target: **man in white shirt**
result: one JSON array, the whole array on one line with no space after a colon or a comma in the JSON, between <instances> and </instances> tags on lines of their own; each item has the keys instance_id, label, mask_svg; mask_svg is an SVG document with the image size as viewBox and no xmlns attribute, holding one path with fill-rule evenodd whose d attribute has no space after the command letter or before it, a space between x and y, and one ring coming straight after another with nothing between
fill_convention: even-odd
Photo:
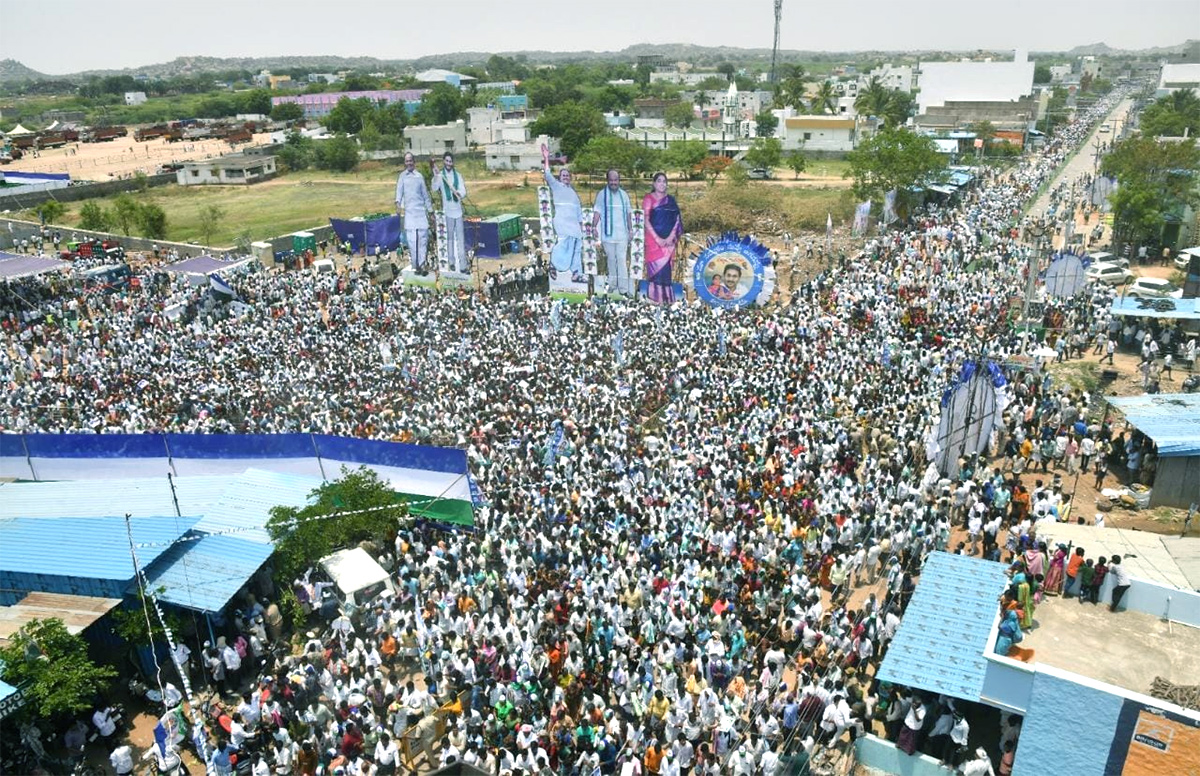
<instances>
[{"instance_id":1,"label":"man in white shirt","mask_svg":"<svg viewBox=\"0 0 1200 776\"><path fill-rule=\"evenodd\" d=\"M430 195L423 176L415 168L415 156L409 152L404 155L404 169L400 174L397 181L395 196L397 211L402 217L411 260L412 269L419 274L427 274L428 213L432 208Z\"/></svg>"},{"instance_id":2,"label":"man in white shirt","mask_svg":"<svg viewBox=\"0 0 1200 776\"><path fill-rule=\"evenodd\" d=\"M134 765L131 747L127 745L122 745L114 750L110 755L110 762L117 776L128 776L133 773Z\"/></svg>"},{"instance_id":3,"label":"man in white shirt","mask_svg":"<svg viewBox=\"0 0 1200 776\"><path fill-rule=\"evenodd\" d=\"M631 229L632 209L628 195L620 186L620 172L615 169L609 169L606 176L607 185L597 194L594 205L594 223L607 260L608 285L613 291L625 295L632 293L628 262L628 253Z\"/></svg>"},{"instance_id":4,"label":"man in white shirt","mask_svg":"<svg viewBox=\"0 0 1200 776\"><path fill-rule=\"evenodd\" d=\"M464 238L463 213L463 201L467 196L467 191L461 175L454 168L454 154L445 153L442 168L435 168L431 186L441 195L443 215L445 219L445 231L447 266L450 271L465 273L469 271Z\"/></svg>"},{"instance_id":5,"label":"man in white shirt","mask_svg":"<svg viewBox=\"0 0 1200 776\"><path fill-rule=\"evenodd\" d=\"M107 739L115 733L118 718L111 707L107 707L103 709L98 709L93 715L92 720L100 735Z\"/></svg>"}]
</instances>

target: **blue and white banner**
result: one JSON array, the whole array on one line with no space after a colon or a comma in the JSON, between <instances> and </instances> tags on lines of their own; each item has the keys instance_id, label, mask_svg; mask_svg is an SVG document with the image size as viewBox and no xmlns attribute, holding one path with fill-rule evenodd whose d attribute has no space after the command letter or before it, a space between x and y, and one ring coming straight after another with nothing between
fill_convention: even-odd
<instances>
[{"instance_id":1,"label":"blue and white banner","mask_svg":"<svg viewBox=\"0 0 1200 776\"><path fill-rule=\"evenodd\" d=\"M852 230L853 236L860 236L866 233L872 204L869 200L856 206L855 215Z\"/></svg>"},{"instance_id":2,"label":"blue and white banner","mask_svg":"<svg viewBox=\"0 0 1200 776\"><path fill-rule=\"evenodd\" d=\"M211 289L218 293L226 295L237 299L237 295L233 288L226 283L220 276L215 273L210 273L208 276Z\"/></svg>"},{"instance_id":3,"label":"blue and white banner","mask_svg":"<svg viewBox=\"0 0 1200 776\"><path fill-rule=\"evenodd\" d=\"M885 194L883 203L882 220L883 224L889 224L896 220L897 216L895 210L896 190L893 189Z\"/></svg>"},{"instance_id":4,"label":"blue and white banner","mask_svg":"<svg viewBox=\"0 0 1200 776\"><path fill-rule=\"evenodd\" d=\"M704 251L698 256L693 267L693 286L700 299L711 306L726 308L744 307L759 301L770 274L772 278L770 250L749 235L744 237L735 232L728 232L717 237L712 237Z\"/></svg>"}]
</instances>

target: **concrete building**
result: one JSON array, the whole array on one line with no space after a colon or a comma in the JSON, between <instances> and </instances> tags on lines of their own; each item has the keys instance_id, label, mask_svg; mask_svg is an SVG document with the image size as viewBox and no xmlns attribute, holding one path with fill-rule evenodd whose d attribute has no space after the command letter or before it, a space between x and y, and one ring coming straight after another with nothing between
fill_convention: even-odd
<instances>
[{"instance_id":1,"label":"concrete building","mask_svg":"<svg viewBox=\"0 0 1200 776\"><path fill-rule=\"evenodd\" d=\"M519 171L540 170L542 166L541 145L545 144L552 155L558 154L560 150L559 139L542 135L534 139L524 142L497 142L485 146L485 163L488 170Z\"/></svg>"},{"instance_id":2,"label":"concrete building","mask_svg":"<svg viewBox=\"0 0 1200 776\"><path fill-rule=\"evenodd\" d=\"M246 185L268 179L277 173L275 156L248 156L239 153L215 159L185 162L182 168L176 172L177 182L181 186L216 184L237 185Z\"/></svg>"},{"instance_id":3,"label":"concrete building","mask_svg":"<svg viewBox=\"0 0 1200 776\"><path fill-rule=\"evenodd\" d=\"M1029 61L1024 51L1017 51L1012 62L983 61L937 62L922 63L919 68L918 114L926 113L931 109L957 103L980 103L1013 104L1033 94L1033 76L1035 64Z\"/></svg>"},{"instance_id":4,"label":"concrete building","mask_svg":"<svg viewBox=\"0 0 1200 776\"><path fill-rule=\"evenodd\" d=\"M876 675L877 679L975 704L985 713L997 711L1023 715L1012 776L1042 776L1050 762L1069 763L1072 774L1184 774L1200 762L1200 713L1152 695L1158 676L1175 686L1195 683L1195 655L1200 648L1200 577L1200 540L1155 536L1161 546L1153 565L1171 563L1187 587L1146 579L1130 566L1131 584L1115 614L1107 611L1116 578L1109 572L1101 588L1099 606L1081 605L1074 599L1047 597L1036 609L1034 630L1027 630L1019 647L1000 655L996 651L1000 622L999 596L1011 584L1004 564L936 551L928 557L915 592ZM946 773L930 769L930 757L906 755L889 742L870 735L858 739L858 763L893 773ZM1048 541L1068 541L1052 531L1086 529L1095 535L1077 542L1092 556L1113 555L1091 541L1115 529L1053 524ZM988 755L996 764L1000 753L988 743Z\"/></svg>"},{"instance_id":5,"label":"concrete building","mask_svg":"<svg viewBox=\"0 0 1200 776\"><path fill-rule=\"evenodd\" d=\"M134 92L124 92L124 102L126 106L131 106L144 104L147 100L147 96L145 92L138 91Z\"/></svg>"},{"instance_id":6,"label":"concrete building","mask_svg":"<svg viewBox=\"0 0 1200 776\"><path fill-rule=\"evenodd\" d=\"M466 125L464 121L460 120L450 124L422 126L409 126L404 129L404 149L420 156L450 152L455 153L465 151L468 147Z\"/></svg>"},{"instance_id":7,"label":"concrete building","mask_svg":"<svg viewBox=\"0 0 1200 776\"><path fill-rule=\"evenodd\" d=\"M1086 76L1092 79L1103 78L1104 74L1103 63L1094 56L1088 55L1080 58L1080 74L1081 78Z\"/></svg>"},{"instance_id":8,"label":"concrete building","mask_svg":"<svg viewBox=\"0 0 1200 776\"><path fill-rule=\"evenodd\" d=\"M1070 77L1073 71L1071 64L1057 64L1049 66L1049 70L1051 75L1051 82L1056 84L1061 83Z\"/></svg>"},{"instance_id":9,"label":"concrete building","mask_svg":"<svg viewBox=\"0 0 1200 776\"><path fill-rule=\"evenodd\" d=\"M424 89L410 89L408 90L377 90L332 92L272 97L272 106L292 102L300 104L304 112L304 118L308 119L321 118L328 115L341 98L356 99L365 98L375 102L382 102L388 104L396 102L404 102L411 116L428 90Z\"/></svg>"},{"instance_id":10,"label":"concrete building","mask_svg":"<svg viewBox=\"0 0 1200 776\"><path fill-rule=\"evenodd\" d=\"M468 142L472 145L479 146L497 143L515 142L520 143L529 141L528 119L504 119L500 110L494 107L477 107L468 109L467 124Z\"/></svg>"},{"instance_id":11,"label":"concrete building","mask_svg":"<svg viewBox=\"0 0 1200 776\"><path fill-rule=\"evenodd\" d=\"M677 84L681 86L696 86L709 78L718 77L725 77L719 72L681 72L677 71L650 72L650 83L663 82Z\"/></svg>"},{"instance_id":12,"label":"concrete building","mask_svg":"<svg viewBox=\"0 0 1200 776\"><path fill-rule=\"evenodd\" d=\"M416 73L414 77L418 82L430 84L443 83L447 83L460 88L467 83L476 81L474 77L448 70L438 68L434 68Z\"/></svg>"},{"instance_id":13,"label":"concrete building","mask_svg":"<svg viewBox=\"0 0 1200 776\"><path fill-rule=\"evenodd\" d=\"M857 128L855 119L839 116L819 115L804 115L784 119L782 139L784 150L802 149L815 151L848 152L855 148L857 141Z\"/></svg>"},{"instance_id":14,"label":"concrete building","mask_svg":"<svg viewBox=\"0 0 1200 776\"><path fill-rule=\"evenodd\" d=\"M1160 74L1158 86L1155 93L1156 98L1165 96L1179 89L1190 89L1198 96L1200 96L1200 64L1164 64Z\"/></svg>"},{"instance_id":15,"label":"concrete building","mask_svg":"<svg viewBox=\"0 0 1200 776\"><path fill-rule=\"evenodd\" d=\"M671 100L659 98L643 98L634 100L635 127L660 129L665 127L665 112L670 106L680 104L681 100Z\"/></svg>"},{"instance_id":16,"label":"concrete building","mask_svg":"<svg viewBox=\"0 0 1200 776\"><path fill-rule=\"evenodd\" d=\"M326 83L330 84L335 83L340 80L338 75L331 73L310 73L306 75L306 82L310 84L315 83Z\"/></svg>"},{"instance_id":17,"label":"concrete building","mask_svg":"<svg viewBox=\"0 0 1200 776\"><path fill-rule=\"evenodd\" d=\"M897 91L911 92L913 87L914 79L913 67L909 65L898 66L889 64L885 64L872 70L858 81L860 88L874 79L890 90Z\"/></svg>"}]
</instances>

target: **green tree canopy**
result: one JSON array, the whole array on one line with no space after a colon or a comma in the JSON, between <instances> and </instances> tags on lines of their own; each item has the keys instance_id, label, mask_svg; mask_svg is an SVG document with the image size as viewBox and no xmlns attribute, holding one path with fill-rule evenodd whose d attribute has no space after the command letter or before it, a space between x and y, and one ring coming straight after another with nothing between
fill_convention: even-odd
<instances>
[{"instance_id":1,"label":"green tree canopy","mask_svg":"<svg viewBox=\"0 0 1200 776\"><path fill-rule=\"evenodd\" d=\"M167 231L167 217L163 208L155 203L142 203L139 209L138 220L142 236L151 239L165 239Z\"/></svg>"},{"instance_id":2,"label":"green tree canopy","mask_svg":"<svg viewBox=\"0 0 1200 776\"><path fill-rule=\"evenodd\" d=\"M1111 198L1116 230L1120 239L1139 242L1157 237L1166 216L1180 211L1185 206L1200 205L1200 194L1196 185L1200 162L1200 152L1194 139L1178 142L1164 142L1151 137L1138 135L1119 142L1101 164L1105 175L1115 176L1120 185Z\"/></svg>"},{"instance_id":3,"label":"green tree canopy","mask_svg":"<svg viewBox=\"0 0 1200 776\"><path fill-rule=\"evenodd\" d=\"M28 622L0 648L0 663L3 667L0 676L11 685L24 686L29 705L39 717L49 719L90 709L95 695L106 690L116 673L111 667L95 665L88 655L87 644L81 636L70 634L61 619L52 618Z\"/></svg>"},{"instance_id":4,"label":"green tree canopy","mask_svg":"<svg viewBox=\"0 0 1200 776\"><path fill-rule=\"evenodd\" d=\"M289 122L301 119L304 115L303 107L297 103L285 102L274 106L270 112L270 115L273 120L281 122Z\"/></svg>"},{"instance_id":5,"label":"green tree canopy","mask_svg":"<svg viewBox=\"0 0 1200 776\"><path fill-rule=\"evenodd\" d=\"M1190 137L1195 137L1200 130L1200 99L1191 89L1179 89L1158 99L1143 110L1140 120L1140 127L1143 134L1155 137L1182 137L1186 134Z\"/></svg>"},{"instance_id":6,"label":"green tree canopy","mask_svg":"<svg viewBox=\"0 0 1200 776\"><path fill-rule=\"evenodd\" d=\"M1047 84L1051 82L1052 76L1049 66L1041 63L1035 64L1033 83L1036 84Z\"/></svg>"},{"instance_id":7,"label":"green tree canopy","mask_svg":"<svg viewBox=\"0 0 1200 776\"><path fill-rule=\"evenodd\" d=\"M821 115L827 113L836 113L837 109L837 101L838 97L833 82L827 79L820 84L811 104L811 109L813 113Z\"/></svg>"},{"instance_id":8,"label":"green tree canopy","mask_svg":"<svg viewBox=\"0 0 1200 776\"><path fill-rule=\"evenodd\" d=\"M781 66L775 89L775 103L782 107L791 107L800 114L806 111L806 93L805 72L803 66L796 64L786 64Z\"/></svg>"},{"instance_id":9,"label":"green tree canopy","mask_svg":"<svg viewBox=\"0 0 1200 776\"><path fill-rule=\"evenodd\" d=\"M392 540L408 511L405 505L397 503L395 495L384 481L373 471L363 466L353 470L343 467L341 478L323 484L312 493L316 502L301 509L290 507L275 507L267 524L267 530L275 544L276 579L287 584L323 557L338 549L356 545L363 540L382 544ZM356 514L343 514L368 509L373 511Z\"/></svg>"},{"instance_id":10,"label":"green tree canopy","mask_svg":"<svg viewBox=\"0 0 1200 776\"><path fill-rule=\"evenodd\" d=\"M781 163L783 154L782 149L782 141L775 138L760 138L755 139L744 158L747 164L754 168L761 168L772 169Z\"/></svg>"},{"instance_id":11,"label":"green tree canopy","mask_svg":"<svg viewBox=\"0 0 1200 776\"><path fill-rule=\"evenodd\" d=\"M666 106L664 110L664 122L667 126L684 129L690 127L695 119L694 105L689 101L679 101Z\"/></svg>"},{"instance_id":12,"label":"green tree canopy","mask_svg":"<svg viewBox=\"0 0 1200 776\"><path fill-rule=\"evenodd\" d=\"M850 166L845 176L854 178L853 193L857 199L881 202L886 191L896 190L901 198L911 186L936 180L945 168L946 160L937 150L933 140L903 128L885 128L865 140L853 151L846 156Z\"/></svg>"},{"instance_id":13,"label":"green tree canopy","mask_svg":"<svg viewBox=\"0 0 1200 776\"><path fill-rule=\"evenodd\" d=\"M458 88L448 83L440 83L433 86L424 96L414 118L416 123L427 125L437 125L450 123L463 117L471 102Z\"/></svg>"},{"instance_id":14,"label":"green tree canopy","mask_svg":"<svg viewBox=\"0 0 1200 776\"><path fill-rule=\"evenodd\" d=\"M356 133L362 130L365 126L369 117L374 110L374 103L367 98L351 99L343 96L333 107L323 121L324 126L332 132Z\"/></svg>"},{"instance_id":15,"label":"green tree canopy","mask_svg":"<svg viewBox=\"0 0 1200 776\"><path fill-rule=\"evenodd\" d=\"M199 226L203 240L205 245L210 245L213 237L226 215L225 209L216 204L210 204L201 208L199 222Z\"/></svg>"},{"instance_id":16,"label":"green tree canopy","mask_svg":"<svg viewBox=\"0 0 1200 776\"><path fill-rule=\"evenodd\" d=\"M529 127L532 136L545 135L559 138L562 152L573 158L583 149L592 138L605 134L608 130L603 114L594 107L578 102L567 102L546 108L538 119Z\"/></svg>"},{"instance_id":17,"label":"green tree canopy","mask_svg":"<svg viewBox=\"0 0 1200 776\"><path fill-rule=\"evenodd\" d=\"M756 131L757 137L773 137L778 127L779 120L775 115L768 110L764 110L755 117Z\"/></svg>"},{"instance_id":18,"label":"green tree canopy","mask_svg":"<svg viewBox=\"0 0 1200 776\"><path fill-rule=\"evenodd\" d=\"M798 179L800 174L806 170L807 164L806 158L802 152L798 150L794 150L785 156L785 162L788 168L792 170L794 174L794 179Z\"/></svg>"},{"instance_id":19,"label":"green tree canopy","mask_svg":"<svg viewBox=\"0 0 1200 776\"><path fill-rule=\"evenodd\" d=\"M93 231L106 232L112 227L111 213L94 201L88 201L81 205L79 226L83 229Z\"/></svg>"},{"instance_id":20,"label":"green tree canopy","mask_svg":"<svg viewBox=\"0 0 1200 776\"><path fill-rule=\"evenodd\" d=\"M707 145L702 139L671 142L663 153L662 162L665 167L676 170L689 179L693 179L703 174L701 165L709 154Z\"/></svg>"},{"instance_id":21,"label":"green tree canopy","mask_svg":"<svg viewBox=\"0 0 1200 776\"><path fill-rule=\"evenodd\" d=\"M591 139L577 156L572 159L572 167L579 172L601 174L614 167L625 177L639 177L655 170L660 166L661 152L638 143L609 133Z\"/></svg>"},{"instance_id":22,"label":"green tree canopy","mask_svg":"<svg viewBox=\"0 0 1200 776\"><path fill-rule=\"evenodd\" d=\"M317 156L317 165L322 169L344 172L349 172L357 166L359 159L359 152L358 145L355 140L344 134L339 133L332 138L321 143L316 146Z\"/></svg>"}]
</instances>

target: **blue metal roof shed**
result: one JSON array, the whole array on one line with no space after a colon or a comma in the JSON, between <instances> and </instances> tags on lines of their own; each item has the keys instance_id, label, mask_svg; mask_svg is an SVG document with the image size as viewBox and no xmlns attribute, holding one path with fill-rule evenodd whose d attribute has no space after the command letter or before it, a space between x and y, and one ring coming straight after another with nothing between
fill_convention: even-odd
<instances>
[{"instance_id":1,"label":"blue metal roof shed","mask_svg":"<svg viewBox=\"0 0 1200 776\"><path fill-rule=\"evenodd\" d=\"M1169 506L1186 509L1193 503L1200 503L1200 394L1147 394L1133 397L1108 397L1107 402L1125 416L1128 423L1154 442L1159 455L1150 496L1150 506Z\"/></svg>"},{"instance_id":2,"label":"blue metal roof shed","mask_svg":"<svg viewBox=\"0 0 1200 776\"><path fill-rule=\"evenodd\" d=\"M30 592L46 592L120 599L135 575L124 518L106 517L48 519L18 518L0 520L0 605L13 605ZM169 517L131 518L130 526L134 542L143 545L137 549L139 561L146 569L196 522L195 518Z\"/></svg>"},{"instance_id":3,"label":"blue metal roof shed","mask_svg":"<svg viewBox=\"0 0 1200 776\"><path fill-rule=\"evenodd\" d=\"M278 506L303 507L311 502L310 494L324 483L320 478L255 469L250 469L235 478L221 477L227 488L203 511L203 518L193 527L196 532L210 534L235 531L234 535L243 540L270 545L270 537L263 528L270 516L271 508Z\"/></svg>"},{"instance_id":4,"label":"blue metal roof shed","mask_svg":"<svg viewBox=\"0 0 1200 776\"><path fill-rule=\"evenodd\" d=\"M162 601L199 612L219 612L250 579L273 553L273 546L232 536L204 536L197 538L189 536L172 546L147 573L147 580L151 589L166 588L159 597Z\"/></svg>"},{"instance_id":5,"label":"blue metal roof shed","mask_svg":"<svg viewBox=\"0 0 1200 776\"><path fill-rule=\"evenodd\" d=\"M136 518L176 515L175 498L183 515L201 515L229 484L228 476L216 475L174 478L175 492L173 497L170 480L165 476L119 480L119 488L98 487L95 480L0 483L0 518L122 517L127 513Z\"/></svg>"},{"instance_id":6,"label":"blue metal roof shed","mask_svg":"<svg viewBox=\"0 0 1200 776\"><path fill-rule=\"evenodd\" d=\"M991 625L999 606L999 599L1008 582L1004 564L963 555L935 552L928 557L904 617L877 674L881 680L976 702L980 701L987 665L985 655Z\"/></svg>"}]
</instances>

